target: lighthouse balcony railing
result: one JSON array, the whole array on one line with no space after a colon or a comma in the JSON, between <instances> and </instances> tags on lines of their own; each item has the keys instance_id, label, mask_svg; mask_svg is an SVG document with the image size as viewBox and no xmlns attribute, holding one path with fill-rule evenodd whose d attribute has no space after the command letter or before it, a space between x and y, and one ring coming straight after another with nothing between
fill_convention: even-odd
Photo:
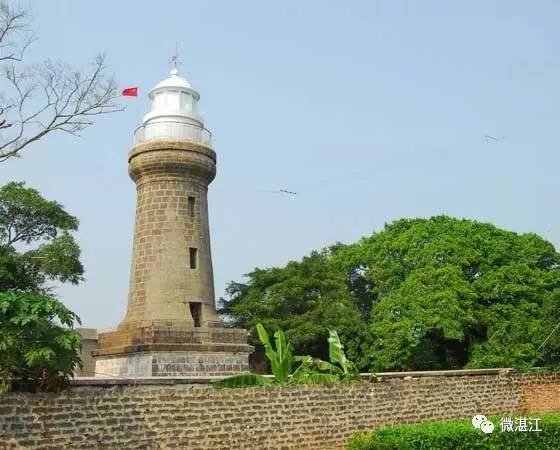
<instances>
[{"instance_id":1,"label":"lighthouse balcony railing","mask_svg":"<svg viewBox=\"0 0 560 450\"><path fill-rule=\"evenodd\" d=\"M140 126L135 130L134 137L134 143L136 144L145 142L171 140L186 141L198 143L202 144L208 147L212 147L212 137L210 131L202 127L186 123L173 121L166 122L158 122Z\"/></svg>"}]
</instances>

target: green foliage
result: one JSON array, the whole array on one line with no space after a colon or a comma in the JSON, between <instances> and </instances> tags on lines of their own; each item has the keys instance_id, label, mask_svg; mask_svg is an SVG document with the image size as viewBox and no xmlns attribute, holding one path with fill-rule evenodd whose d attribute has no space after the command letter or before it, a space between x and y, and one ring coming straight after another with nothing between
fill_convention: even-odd
<instances>
[{"instance_id":1,"label":"green foliage","mask_svg":"<svg viewBox=\"0 0 560 450\"><path fill-rule=\"evenodd\" d=\"M79 318L56 299L42 295L20 291L0 292L0 393L11 389L52 391L64 387L77 366L81 366L79 355L81 337L73 328L75 322L80 323Z\"/></svg>"},{"instance_id":2,"label":"green foliage","mask_svg":"<svg viewBox=\"0 0 560 450\"><path fill-rule=\"evenodd\" d=\"M481 431L473 429L470 419L452 421L432 422L414 425L405 425L377 430L369 433L355 435L349 440L348 450L430 450L467 449L508 450L512 449L521 450L532 450L557 449L560 441L560 414L543 414L537 416L541 419L539 423L540 432L500 432L499 417L489 419L497 426L492 434L485 434Z\"/></svg>"},{"instance_id":3,"label":"green foliage","mask_svg":"<svg viewBox=\"0 0 560 450\"><path fill-rule=\"evenodd\" d=\"M441 216L428 219L402 219L385 226L384 230L350 245L338 244L280 268L256 269L248 275L247 284L231 283L222 311L233 325L253 329L260 321L269 329L284 329L296 352L327 360L328 351L325 340L329 329L337 329L347 346L348 355L362 371L459 368L466 367L503 367L558 366L560 362L560 330L554 331L560 316L560 256L551 244L535 234L519 234L499 229L490 224Z\"/></svg>"},{"instance_id":4,"label":"green foliage","mask_svg":"<svg viewBox=\"0 0 560 450\"><path fill-rule=\"evenodd\" d=\"M314 371L316 366L312 366L307 369L303 368L295 375L293 379L293 383L300 384L321 384L321 385L338 383L342 380L335 374L326 372L318 372Z\"/></svg>"},{"instance_id":5,"label":"green foliage","mask_svg":"<svg viewBox=\"0 0 560 450\"><path fill-rule=\"evenodd\" d=\"M78 223L76 218L68 214L60 204L44 199L36 190L24 187L24 183L11 182L0 188L0 291L15 289L45 293L48 292L47 281L53 280L75 284L82 280L83 267L79 260L80 250L74 239L69 233L77 229ZM37 244L33 249L31 244Z\"/></svg>"},{"instance_id":6,"label":"green foliage","mask_svg":"<svg viewBox=\"0 0 560 450\"><path fill-rule=\"evenodd\" d=\"M0 187L0 392L14 389L51 391L59 389L65 385L77 366L81 365L79 354L81 338L73 329L74 322L79 322L78 317L50 295L49 281L77 283L82 280L83 268L80 262L80 249L70 233L78 228L78 220L66 212L60 204L44 199L36 190L25 187L24 183L12 182Z\"/></svg>"},{"instance_id":7,"label":"green foliage","mask_svg":"<svg viewBox=\"0 0 560 450\"><path fill-rule=\"evenodd\" d=\"M347 359L344 349L336 330L329 330L329 336L328 340L329 348L329 362L318 359L314 359L309 356L305 357L303 363L292 376L293 382L308 384L331 384L339 382L349 382L360 378L359 372L354 363Z\"/></svg>"},{"instance_id":8,"label":"green foliage","mask_svg":"<svg viewBox=\"0 0 560 450\"><path fill-rule=\"evenodd\" d=\"M336 330L329 330L329 336L328 340L329 344L329 357L331 364L336 365L334 370L339 372L341 379L346 380L354 379L359 377L359 372L355 365L346 356L343 345L341 342Z\"/></svg>"},{"instance_id":9,"label":"green foliage","mask_svg":"<svg viewBox=\"0 0 560 450\"><path fill-rule=\"evenodd\" d=\"M256 345L260 343L255 332L257 323L261 323L269 330L285 330L286 337L293 346L295 354L308 354L324 360L328 359L328 329L336 329L346 344L349 357L354 361L363 353L360 348L367 340L367 326L358 307L346 287L345 274L331 265L334 250L325 250L321 252L314 252L300 262L290 262L285 268L257 269L248 275L249 279L248 283L231 283L228 288L228 299L222 299L221 314L235 326L252 330L251 344Z\"/></svg>"},{"instance_id":10,"label":"green foliage","mask_svg":"<svg viewBox=\"0 0 560 450\"><path fill-rule=\"evenodd\" d=\"M522 367L534 364L558 364L560 360L558 352L560 341L558 333L537 354L537 349L556 325L560 310L560 257L552 245L534 234L521 235L498 229L492 225L443 217L429 219L401 220L387 226L384 231L345 249L339 263L348 270L358 263L375 299L371 314L369 360L373 370L423 369L502 366Z\"/></svg>"},{"instance_id":11,"label":"green foliage","mask_svg":"<svg viewBox=\"0 0 560 450\"><path fill-rule=\"evenodd\" d=\"M274 377L272 383L281 385L290 384L332 384L341 381L350 381L359 377L359 373L353 363L347 359L338 335L334 330L330 330L329 345L329 352L331 356L331 362L314 359L309 356L294 356L291 345L287 342L283 330L277 330L274 335L275 341L273 345L267 332L263 325L258 323L256 328L260 339L265 349L265 354L270 363ZM219 388L233 388L268 385L272 382L264 376L250 373L243 373L224 379L214 384Z\"/></svg>"},{"instance_id":12,"label":"green foliage","mask_svg":"<svg viewBox=\"0 0 560 450\"><path fill-rule=\"evenodd\" d=\"M273 382L276 384L284 384L298 382L303 382L303 379L310 374L307 369L311 361L310 357L297 356L293 355L292 347L286 340L286 338L282 330L277 330L274 335L275 340L274 344L271 343L269 335L263 325L258 323L256 327L258 334L260 340L265 349L265 355L269 361L274 377ZM271 384L270 380L264 376L250 373L242 373L222 380L214 384L219 388L232 388L256 386L261 386Z\"/></svg>"},{"instance_id":13,"label":"green foliage","mask_svg":"<svg viewBox=\"0 0 560 450\"><path fill-rule=\"evenodd\" d=\"M241 373L236 375L223 379L214 383L213 386L217 388L241 388L255 386L264 386L271 385L273 382L266 377L262 375L250 373Z\"/></svg>"},{"instance_id":14,"label":"green foliage","mask_svg":"<svg viewBox=\"0 0 560 450\"><path fill-rule=\"evenodd\" d=\"M269 336L264 327L259 323L256 328L257 328L258 335L265 349L265 354L270 362L273 375L276 383L281 384L287 383L297 359L293 355L292 347L287 342L284 334L282 330L277 330L274 335L275 341L275 345L273 346L270 341Z\"/></svg>"}]
</instances>

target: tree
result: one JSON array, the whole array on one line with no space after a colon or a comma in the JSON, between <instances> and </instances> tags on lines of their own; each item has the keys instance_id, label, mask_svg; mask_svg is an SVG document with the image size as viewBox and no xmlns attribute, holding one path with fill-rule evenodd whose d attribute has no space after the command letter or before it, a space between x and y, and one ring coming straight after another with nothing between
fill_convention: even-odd
<instances>
[{"instance_id":1,"label":"tree","mask_svg":"<svg viewBox=\"0 0 560 450\"><path fill-rule=\"evenodd\" d=\"M0 392L5 392L14 388L18 390L45 391L55 391L65 387L76 366L81 366L79 355L81 340L79 333L73 330L74 322L79 323L79 318L56 299L42 295L20 291L0 292Z\"/></svg>"},{"instance_id":2,"label":"tree","mask_svg":"<svg viewBox=\"0 0 560 450\"><path fill-rule=\"evenodd\" d=\"M327 339L330 329L337 329L345 343L349 357L362 367L359 358L363 353L359 348L367 339L366 333L367 329L359 310L346 286L345 276L343 272L334 270L332 263L333 255L341 246L334 246L319 252L314 252L300 262L290 262L284 268L256 269L247 275L248 283L230 283L227 289L227 298L222 298L220 312L231 325L251 329L251 344L258 345L256 326L260 321L268 329L274 330L285 329L287 337L297 354L308 354L320 359L327 359L329 350Z\"/></svg>"},{"instance_id":3,"label":"tree","mask_svg":"<svg viewBox=\"0 0 560 450\"><path fill-rule=\"evenodd\" d=\"M25 188L23 183L12 182L0 188L0 390L7 390L14 386L32 390L57 390L65 384L79 364L80 335L71 328L80 319L53 296L50 281L77 283L82 280L83 267L79 259L80 249L70 233L78 228L78 220L66 212L60 204L45 199L34 189ZM77 71L62 63L48 60L41 65L23 65L25 51L35 38L30 28L29 14L25 9L10 6L8 2L0 0L0 77L4 82L0 88L0 162L19 156L22 150L54 131L59 131L77 135L91 124L96 116L122 110L116 101L117 91L115 81L107 73L104 55L95 58L89 71Z\"/></svg>"},{"instance_id":4,"label":"tree","mask_svg":"<svg viewBox=\"0 0 560 450\"><path fill-rule=\"evenodd\" d=\"M97 55L88 71L78 71L65 64L48 60L41 64L25 65L23 61L26 49L33 43L35 37L30 28L31 23L29 13L24 9L11 6L7 1L0 1L0 61L3 65L0 70L0 78L4 81L0 90L0 162L18 155L32 143L55 131L59 131L77 135L91 124L96 116L123 110L117 102L118 93L115 82L112 77L108 76L104 55Z\"/></svg>"},{"instance_id":5,"label":"tree","mask_svg":"<svg viewBox=\"0 0 560 450\"><path fill-rule=\"evenodd\" d=\"M57 202L44 199L36 190L25 187L24 183L11 182L0 188L0 291L15 289L37 292L45 294L50 291L47 281L69 282L75 284L82 280L84 269L79 259L81 250L69 232L77 230L78 220L66 212L64 208Z\"/></svg>"},{"instance_id":6,"label":"tree","mask_svg":"<svg viewBox=\"0 0 560 450\"><path fill-rule=\"evenodd\" d=\"M254 270L246 284L232 283L226 311L234 324L250 327L257 320L284 327L292 342L313 341L323 330L324 314L316 314L337 301L347 307L331 317L343 324L350 353L360 369L380 370L433 369L469 367L560 365L560 256L549 242L532 233L522 235L499 229L490 224L441 216L428 219L402 219L385 226L384 230L350 245L337 245L280 269ZM323 357L319 347L310 347L307 354ZM316 288L309 302L309 290L302 287L314 284ZM315 270L310 272L302 269L311 265Z\"/></svg>"},{"instance_id":7,"label":"tree","mask_svg":"<svg viewBox=\"0 0 560 450\"><path fill-rule=\"evenodd\" d=\"M24 183L11 182L0 188L0 392L13 388L31 390L57 390L66 385L76 366L80 365L80 335L72 329L75 322L79 323L79 318L54 297L49 281L77 283L82 280L83 267L79 259L80 249L70 233L78 228L78 220L66 212L60 204L43 198L36 190L24 187Z\"/></svg>"},{"instance_id":8,"label":"tree","mask_svg":"<svg viewBox=\"0 0 560 450\"><path fill-rule=\"evenodd\" d=\"M558 335L548 342L548 346L539 348L554 328L560 316L560 258L553 245L532 233L522 235L499 229L492 225L442 216L429 219L401 220L387 226L385 230L346 248L341 256L340 267L347 271L356 266L361 267L364 280L369 284L373 304L370 323L371 346L368 353L370 367L379 370L418 368L437 368L507 366L521 367L535 364L558 364Z\"/></svg>"}]
</instances>

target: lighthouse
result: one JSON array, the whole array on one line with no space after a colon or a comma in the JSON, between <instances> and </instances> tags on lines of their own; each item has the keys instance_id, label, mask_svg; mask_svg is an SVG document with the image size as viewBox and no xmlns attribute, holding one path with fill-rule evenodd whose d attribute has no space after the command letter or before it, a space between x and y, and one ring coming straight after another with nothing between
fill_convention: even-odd
<instances>
[{"instance_id":1,"label":"lighthouse","mask_svg":"<svg viewBox=\"0 0 560 450\"><path fill-rule=\"evenodd\" d=\"M116 330L100 334L96 355L96 371L99 376L223 375L248 370L248 355L253 349L247 343L246 330L224 328L216 315L207 197L208 187L216 175L216 153L212 147L211 133L205 128L203 119L198 112L199 94L174 66L168 77L149 91L150 110L134 133L134 144L128 154L128 174L136 186L136 210L127 312Z\"/></svg>"},{"instance_id":2,"label":"lighthouse","mask_svg":"<svg viewBox=\"0 0 560 450\"><path fill-rule=\"evenodd\" d=\"M161 322L181 327L212 327L218 322L214 304L214 288L207 203L207 188L216 175L216 153L211 149L211 133L204 128L203 120L196 112L200 96L174 67L169 77L158 84L150 91L151 111L144 117L142 125L135 131L135 145L128 156L128 171L137 188L137 205L127 314L121 328Z\"/></svg>"}]
</instances>

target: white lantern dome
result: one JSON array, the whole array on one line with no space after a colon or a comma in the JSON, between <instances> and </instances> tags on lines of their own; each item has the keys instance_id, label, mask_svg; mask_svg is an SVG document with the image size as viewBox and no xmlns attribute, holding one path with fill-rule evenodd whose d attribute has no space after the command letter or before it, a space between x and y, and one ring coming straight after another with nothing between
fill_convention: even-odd
<instances>
[{"instance_id":1,"label":"white lantern dome","mask_svg":"<svg viewBox=\"0 0 560 450\"><path fill-rule=\"evenodd\" d=\"M197 108L200 95L185 78L180 75L176 65L171 71L169 77L163 80L150 90L149 97L151 104L150 112L144 116L141 131L135 139L139 141L173 139L195 141L210 145L210 134L204 127L204 122L202 117L198 115Z\"/></svg>"}]
</instances>

